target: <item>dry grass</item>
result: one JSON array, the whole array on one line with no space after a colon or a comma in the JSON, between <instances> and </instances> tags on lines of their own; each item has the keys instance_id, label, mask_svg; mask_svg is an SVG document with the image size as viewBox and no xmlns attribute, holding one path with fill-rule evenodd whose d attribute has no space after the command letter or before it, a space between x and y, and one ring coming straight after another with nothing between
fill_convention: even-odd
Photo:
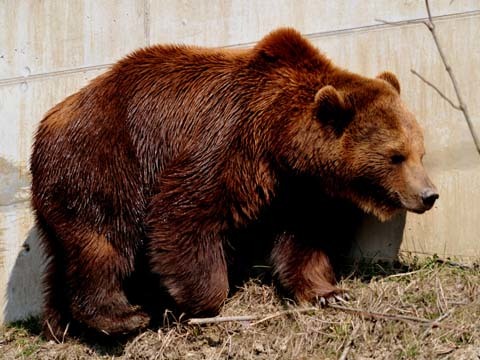
<instances>
[{"instance_id":1,"label":"dry grass","mask_svg":"<svg viewBox=\"0 0 480 360\"><path fill-rule=\"evenodd\" d=\"M46 342L36 334L38 324L34 321L19 323L6 328L0 334L0 355L5 359L112 359L340 359L400 359L480 359L480 270L478 266L469 268L441 264L434 258L421 264L415 263L398 268L377 264L364 265L356 268L355 275L342 280L341 285L351 290L353 299L346 303L337 304L333 307L304 309L279 298L270 286L251 281L227 302L220 316L253 315L257 320L239 322L235 321L203 325L187 325L174 322L158 331L147 331L126 342L106 345L94 344L87 345L79 341L70 341L64 344Z\"/></svg>"}]
</instances>

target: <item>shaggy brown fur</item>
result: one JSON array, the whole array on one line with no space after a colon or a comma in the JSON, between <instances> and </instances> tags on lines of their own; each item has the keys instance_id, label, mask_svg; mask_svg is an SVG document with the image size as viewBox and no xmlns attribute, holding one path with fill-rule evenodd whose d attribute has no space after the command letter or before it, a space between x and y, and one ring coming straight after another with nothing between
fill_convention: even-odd
<instances>
[{"instance_id":1,"label":"shaggy brown fur","mask_svg":"<svg viewBox=\"0 0 480 360\"><path fill-rule=\"evenodd\" d=\"M150 316L145 309L134 305L124 286L145 260L158 282L146 285L150 288L164 288L181 311L191 315L215 314L229 293L228 268L224 248L234 234L261 220L262 213L272 205L285 177L312 176L318 179L321 190L330 196L348 199L364 210L385 219L401 208L421 212L427 210L438 197L421 164L423 153L422 134L413 116L399 99L400 85L393 74L385 73L372 80L336 67L304 38L293 29L280 29L268 35L252 49L238 51L181 46L155 46L137 51L117 63L110 70L48 112L37 131L31 162L33 205L49 259L45 282L47 293L45 306L46 334L61 337L67 325L72 329L84 328L116 335L131 332L149 325ZM279 227L271 257L275 274L286 290L299 300L310 301L336 293L333 273L327 256L322 250L309 247L312 241L297 241L298 234L282 232Z\"/></svg>"}]
</instances>

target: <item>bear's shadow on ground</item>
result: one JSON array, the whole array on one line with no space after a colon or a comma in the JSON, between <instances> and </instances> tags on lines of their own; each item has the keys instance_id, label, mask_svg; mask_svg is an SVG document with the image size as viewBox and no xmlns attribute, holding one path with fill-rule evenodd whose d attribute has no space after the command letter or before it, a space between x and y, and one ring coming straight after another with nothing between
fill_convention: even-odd
<instances>
[{"instance_id":1,"label":"bear's shadow on ground","mask_svg":"<svg viewBox=\"0 0 480 360\"><path fill-rule=\"evenodd\" d=\"M404 213L397 216L391 221L382 223L365 214L352 205L336 201L332 203L325 202L310 215L315 228L324 243L328 245L328 252L334 255L332 258L339 278L352 276L356 276L363 281L369 281L371 277L376 276L380 277L408 271L409 267L397 261L386 261L378 267L378 262L386 258L395 259L401 244L406 217ZM5 321L10 322L24 318L26 314L34 315L26 320L14 323L15 326L24 328L33 335L40 335L40 329L38 325L42 299L42 290L41 283L45 260L36 229L32 227L17 257L9 278L6 294L7 298L4 314ZM258 239L254 239L242 249L236 249L250 256L249 264L244 264L248 270L241 273L231 285L233 292L242 287L243 282L253 278L259 279L264 283L271 284L273 280L270 275L268 265L265 264L264 250L259 245ZM130 338L112 340L80 338L80 342L86 342L99 353L112 356L121 354L125 345ZM366 252L362 249L368 243L368 253L373 256L362 257ZM260 255L257 260L252 254ZM382 254L376 258L375 254Z\"/></svg>"}]
</instances>

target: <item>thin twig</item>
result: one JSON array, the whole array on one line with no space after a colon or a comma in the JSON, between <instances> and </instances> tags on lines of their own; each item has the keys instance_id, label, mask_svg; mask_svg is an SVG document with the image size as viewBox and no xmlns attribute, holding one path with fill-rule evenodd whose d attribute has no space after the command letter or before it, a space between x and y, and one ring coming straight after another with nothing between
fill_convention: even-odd
<instances>
[{"instance_id":1,"label":"thin twig","mask_svg":"<svg viewBox=\"0 0 480 360\"><path fill-rule=\"evenodd\" d=\"M70 323L67 323L67 324L62 336L62 343L64 343L65 339L69 329Z\"/></svg>"},{"instance_id":2,"label":"thin twig","mask_svg":"<svg viewBox=\"0 0 480 360\"><path fill-rule=\"evenodd\" d=\"M436 259L436 263L437 263L453 267L457 267L464 270L469 270L473 269L473 266L471 266L464 264L452 261L447 259L448 260L440 259Z\"/></svg>"},{"instance_id":3,"label":"thin twig","mask_svg":"<svg viewBox=\"0 0 480 360\"><path fill-rule=\"evenodd\" d=\"M48 320L47 319L46 323L50 333L58 344L62 343L56 336Z\"/></svg>"},{"instance_id":4,"label":"thin twig","mask_svg":"<svg viewBox=\"0 0 480 360\"><path fill-rule=\"evenodd\" d=\"M445 298L443 287L439 278L437 276L436 278L436 286L438 287L440 296L437 296L437 305L440 309L442 313L448 312L449 311L448 306L448 304Z\"/></svg>"},{"instance_id":5,"label":"thin twig","mask_svg":"<svg viewBox=\"0 0 480 360\"><path fill-rule=\"evenodd\" d=\"M343 351L339 359L340 360L346 360L349 352L350 350L357 333L361 325L357 324L352 331L346 343Z\"/></svg>"},{"instance_id":6,"label":"thin twig","mask_svg":"<svg viewBox=\"0 0 480 360\"><path fill-rule=\"evenodd\" d=\"M437 318L433 321L432 322L431 326L433 327L437 327L439 323L445 319L452 314L455 310L455 308L452 308Z\"/></svg>"},{"instance_id":7,"label":"thin twig","mask_svg":"<svg viewBox=\"0 0 480 360\"><path fill-rule=\"evenodd\" d=\"M416 270L408 272L402 273L398 273L390 275L387 276L382 279L383 280L392 278L403 277L417 274L418 273L424 271L424 269L418 269L420 270Z\"/></svg>"},{"instance_id":8,"label":"thin twig","mask_svg":"<svg viewBox=\"0 0 480 360\"><path fill-rule=\"evenodd\" d=\"M397 22L392 22L381 19L375 18L374 20L377 22L379 22L383 24L390 25L399 25L399 23Z\"/></svg>"},{"instance_id":9,"label":"thin twig","mask_svg":"<svg viewBox=\"0 0 480 360\"><path fill-rule=\"evenodd\" d=\"M422 336L424 339L433 328L439 327L440 322L447 318L449 316L454 312L455 308L451 308L450 310L441 315L431 322L430 326L426 329Z\"/></svg>"},{"instance_id":10,"label":"thin twig","mask_svg":"<svg viewBox=\"0 0 480 360\"><path fill-rule=\"evenodd\" d=\"M221 317L199 318L193 318L189 319L188 324L191 325L197 325L210 324L226 322L231 322L238 321L242 322L247 321L251 321L259 319L259 315L247 315L243 316L231 316Z\"/></svg>"},{"instance_id":11,"label":"thin twig","mask_svg":"<svg viewBox=\"0 0 480 360\"><path fill-rule=\"evenodd\" d=\"M448 97L436 86L421 75L416 71L413 69L409 70L419 78L425 83L432 88L445 100L455 109L460 111L462 110L460 106L456 104Z\"/></svg>"}]
</instances>

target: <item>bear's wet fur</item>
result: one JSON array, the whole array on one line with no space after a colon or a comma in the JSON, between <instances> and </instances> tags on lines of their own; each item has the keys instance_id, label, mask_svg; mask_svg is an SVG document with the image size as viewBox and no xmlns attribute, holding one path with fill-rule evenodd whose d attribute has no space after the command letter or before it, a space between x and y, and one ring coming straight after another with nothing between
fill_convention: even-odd
<instances>
[{"instance_id":1,"label":"bear's wet fur","mask_svg":"<svg viewBox=\"0 0 480 360\"><path fill-rule=\"evenodd\" d=\"M400 101L400 85L392 73L382 73L376 78L366 78L337 67L295 30L286 28L273 31L251 49L234 50L160 45L138 50L121 60L78 92L70 96L47 113L37 131L31 160L32 182L32 203L49 261L46 272L45 335L61 339L67 327L71 333L82 330L118 335L134 332L148 326L155 303L146 306L129 286L140 279L145 295L163 288L177 309L189 316L215 315L229 293L229 264L235 262L228 250L255 226L261 247L266 247L273 274L285 291L300 302L311 302L340 293L322 239L308 237L316 215L302 211L302 198L292 198L299 179L308 179L309 188L334 199L346 200L385 221L400 209L422 212L430 208L425 203L425 189L434 190L420 162L424 152L422 133L413 116Z\"/></svg>"}]
</instances>

